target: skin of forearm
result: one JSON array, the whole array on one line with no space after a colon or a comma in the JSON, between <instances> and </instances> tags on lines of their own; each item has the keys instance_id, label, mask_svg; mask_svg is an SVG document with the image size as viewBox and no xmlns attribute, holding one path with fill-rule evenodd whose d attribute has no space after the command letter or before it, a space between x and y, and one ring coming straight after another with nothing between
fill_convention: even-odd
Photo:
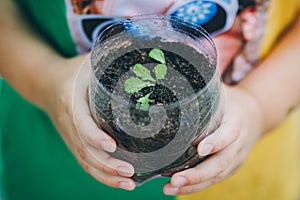
<instances>
[{"instance_id":1,"label":"skin of forearm","mask_svg":"<svg viewBox=\"0 0 300 200\"><path fill-rule=\"evenodd\" d=\"M50 94L49 93L51 84L54 82L56 77L52 75L56 73L56 67L50 67L62 62L65 60L40 38L28 24L28 23L20 13L15 5L10 0L1 0L0 5L0 25L1 29L0 36L0 74L24 97L35 104L41 107L45 107L46 102L49 98Z\"/></svg>"},{"instance_id":2,"label":"skin of forearm","mask_svg":"<svg viewBox=\"0 0 300 200\"><path fill-rule=\"evenodd\" d=\"M273 128L277 125L288 115L289 111L296 107L300 102L300 45L300 25L299 14L295 23L279 42L269 56L265 59L262 62L258 67L237 85L250 93L251 93L258 102L262 110L264 122L263 123L263 133Z\"/></svg>"}]
</instances>

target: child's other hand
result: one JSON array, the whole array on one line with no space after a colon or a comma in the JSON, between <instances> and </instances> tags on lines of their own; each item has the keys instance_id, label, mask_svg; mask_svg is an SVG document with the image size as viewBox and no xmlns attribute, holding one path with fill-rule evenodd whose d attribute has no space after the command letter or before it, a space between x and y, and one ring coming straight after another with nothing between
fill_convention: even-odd
<instances>
[{"instance_id":1,"label":"child's other hand","mask_svg":"<svg viewBox=\"0 0 300 200\"><path fill-rule=\"evenodd\" d=\"M226 94L224 119L220 127L212 134L208 136L198 144L198 154L202 156L212 154L205 161L194 167L177 173L173 175L169 183L166 184L164 188L164 192L169 195L186 194L194 193L202 190L223 180L239 168L246 158L256 141L260 138L262 130L262 115L259 103L257 101L253 96L237 86L232 87L226 86L225 88Z\"/></svg>"}]
</instances>

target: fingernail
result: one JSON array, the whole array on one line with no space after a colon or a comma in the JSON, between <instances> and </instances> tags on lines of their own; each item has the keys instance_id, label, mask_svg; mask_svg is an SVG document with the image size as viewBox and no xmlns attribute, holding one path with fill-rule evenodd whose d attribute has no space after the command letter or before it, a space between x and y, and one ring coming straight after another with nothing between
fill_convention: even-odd
<instances>
[{"instance_id":1,"label":"fingernail","mask_svg":"<svg viewBox=\"0 0 300 200\"><path fill-rule=\"evenodd\" d=\"M134 188L132 184L133 183L122 181L119 182L119 187L126 190L133 190Z\"/></svg>"},{"instance_id":2,"label":"fingernail","mask_svg":"<svg viewBox=\"0 0 300 200\"><path fill-rule=\"evenodd\" d=\"M174 178L173 185L177 187L180 187L185 185L186 183L186 178L181 176L178 176Z\"/></svg>"},{"instance_id":3,"label":"fingernail","mask_svg":"<svg viewBox=\"0 0 300 200\"><path fill-rule=\"evenodd\" d=\"M212 149L214 147L210 144L204 144L200 146L200 155L203 156L208 155Z\"/></svg>"},{"instance_id":4,"label":"fingernail","mask_svg":"<svg viewBox=\"0 0 300 200\"><path fill-rule=\"evenodd\" d=\"M180 188L168 187L165 189L165 194L168 195L176 195L178 193L179 189Z\"/></svg>"},{"instance_id":5,"label":"fingernail","mask_svg":"<svg viewBox=\"0 0 300 200\"><path fill-rule=\"evenodd\" d=\"M124 166L118 166L117 169L118 174L121 176L127 176L125 177L129 176L132 176L133 172L134 173L131 168Z\"/></svg>"},{"instance_id":6,"label":"fingernail","mask_svg":"<svg viewBox=\"0 0 300 200\"><path fill-rule=\"evenodd\" d=\"M115 151L115 147L110 141L106 140L102 140L100 143L101 148L106 151L110 152L114 152Z\"/></svg>"}]
</instances>

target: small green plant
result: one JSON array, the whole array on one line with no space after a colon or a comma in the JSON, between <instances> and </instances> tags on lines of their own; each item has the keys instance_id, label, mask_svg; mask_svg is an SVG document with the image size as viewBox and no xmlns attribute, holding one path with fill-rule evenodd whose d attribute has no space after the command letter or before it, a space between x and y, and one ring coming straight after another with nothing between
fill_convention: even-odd
<instances>
[{"instance_id":1,"label":"small green plant","mask_svg":"<svg viewBox=\"0 0 300 200\"><path fill-rule=\"evenodd\" d=\"M152 86L156 86L155 85L158 79L159 80L164 79L167 73L167 70L165 57L163 51L157 48L153 48L149 53L148 56L153 59L161 63L157 64L154 69L155 77L154 79L151 75L151 74L150 70L146 68L146 67L139 63L134 65L132 69L134 73L137 77L131 77L126 80L124 84L124 88L127 93L132 94L137 92L141 90L146 87ZM149 104L150 100L149 98L152 93L152 91L144 96L140 97L137 101L137 103L136 108L141 110L146 111L149 109Z\"/></svg>"}]
</instances>

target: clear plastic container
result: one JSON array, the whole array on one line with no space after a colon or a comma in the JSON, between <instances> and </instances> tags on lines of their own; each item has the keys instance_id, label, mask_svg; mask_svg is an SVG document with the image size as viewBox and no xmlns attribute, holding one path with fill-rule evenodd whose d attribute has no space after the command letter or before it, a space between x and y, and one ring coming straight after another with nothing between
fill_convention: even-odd
<instances>
[{"instance_id":1,"label":"clear plastic container","mask_svg":"<svg viewBox=\"0 0 300 200\"><path fill-rule=\"evenodd\" d=\"M200 141L219 127L224 111L224 97L221 80L217 68L217 57L215 45L208 34L202 28L171 17L147 15L126 19L113 24L101 33L92 47L91 58L91 79L89 87L89 102L91 113L97 125L116 140L118 148L111 156L131 163L135 169L134 179L138 185L155 177L172 175L174 173L199 164L206 157L200 157L197 153L197 146Z\"/></svg>"}]
</instances>

